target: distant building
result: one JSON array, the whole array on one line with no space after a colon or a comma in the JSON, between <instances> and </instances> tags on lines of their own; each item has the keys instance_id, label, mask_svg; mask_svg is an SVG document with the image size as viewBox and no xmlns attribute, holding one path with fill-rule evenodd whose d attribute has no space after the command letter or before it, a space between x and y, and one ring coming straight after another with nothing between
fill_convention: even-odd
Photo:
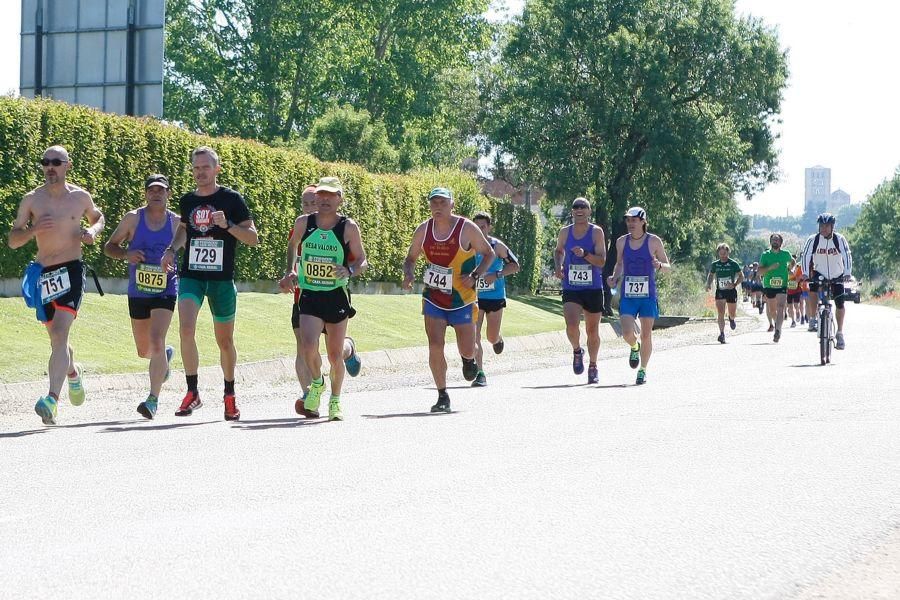
<instances>
[{"instance_id":1,"label":"distant building","mask_svg":"<svg viewBox=\"0 0 900 600\"><path fill-rule=\"evenodd\" d=\"M841 189L837 189L832 193L827 206L828 211L836 215L840 210L840 209L851 204L851 198L848 193Z\"/></svg>"},{"instance_id":2,"label":"distant building","mask_svg":"<svg viewBox=\"0 0 900 600\"><path fill-rule=\"evenodd\" d=\"M832 199L831 190L831 169L818 165L813 167L805 169L805 201L804 206L805 212L818 213L825 211L828 207Z\"/></svg>"}]
</instances>

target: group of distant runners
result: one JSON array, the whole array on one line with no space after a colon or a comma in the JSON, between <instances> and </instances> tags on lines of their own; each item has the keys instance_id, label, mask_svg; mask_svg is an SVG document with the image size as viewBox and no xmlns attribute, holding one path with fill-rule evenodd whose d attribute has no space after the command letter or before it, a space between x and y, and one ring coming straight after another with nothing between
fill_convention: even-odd
<instances>
[{"instance_id":1,"label":"group of distant runners","mask_svg":"<svg viewBox=\"0 0 900 600\"><path fill-rule=\"evenodd\" d=\"M162 385L168 379L175 350L165 339L176 307L179 315L180 348L187 390L174 415L185 417L202 407L198 378L197 318L204 301L209 304L223 377L224 419L240 420L235 391L237 290L234 277L238 243L253 246L260 243L254 220L242 195L217 183L221 167L216 150L203 145L190 154L195 189L179 198L177 213L167 207L173 193L167 176L153 173L144 182L144 205L126 214L104 246L106 256L128 262L128 307L137 354L149 360L149 393L136 410L148 420L156 417ZM520 270L518 259L505 243L492 235L493 220L488 213L476 213L471 220L455 213L453 191L439 186L427 195L431 217L416 227L403 266L403 289L413 289L419 260L424 258L422 311L428 344L428 359L438 397L430 412L451 412L444 347L448 326L454 329L464 377L474 387L486 387L482 333L497 355L505 349L500 327L506 302L506 279ZM286 244L285 274L278 283L281 292L293 293L291 323L296 339L295 370L301 393L294 406L297 415L318 419L324 392L328 388L328 420L343 420L340 398L345 375L358 376L362 362L353 339L347 335L349 319L355 315L348 283L369 267L359 225L340 212L345 192L338 177L324 177L302 192L302 214L296 218ZM49 332L51 348L48 391L34 406L44 424L55 424L63 383L74 406L85 402L83 374L68 339L85 290L87 268L82 259L82 244L94 244L105 226L105 218L87 191L65 180L73 164L65 147L52 145L41 157L45 183L23 197L8 242L15 249L35 239L38 251L22 279L23 297ZM638 385L646 383L654 322L659 316L656 274L672 268L660 237L648 232L647 213L642 207L631 207L624 216L627 233L615 241L616 265L604 282L607 243L602 228L591 222L591 203L581 196L572 202L572 224L560 229L554 254L555 274L561 281L566 332L573 351L573 373L581 375L586 368L580 330L582 318L586 329L588 384L598 384L599 327L604 310L604 287L619 295L620 325ZM774 301L772 317L778 342L786 297L810 277L795 276L779 236L772 235L772 248L759 260L765 295ZM733 330L737 289L747 276L723 243L709 273L708 286L715 280L720 332L719 342L724 342L724 313L726 305ZM832 250L844 248L849 275L849 250L843 237L823 232L834 218L820 225L821 243L808 243L804 255L816 270L836 268ZM329 366L327 385L319 347L323 333ZM839 348L843 348L843 308L838 300ZM810 284L810 306L814 306L814 289Z\"/></svg>"}]
</instances>

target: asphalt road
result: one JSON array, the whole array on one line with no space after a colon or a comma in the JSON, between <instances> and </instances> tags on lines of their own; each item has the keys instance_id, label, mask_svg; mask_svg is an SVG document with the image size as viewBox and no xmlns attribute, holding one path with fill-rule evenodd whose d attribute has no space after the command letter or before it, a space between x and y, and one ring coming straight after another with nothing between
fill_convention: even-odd
<instances>
[{"instance_id":1,"label":"asphalt road","mask_svg":"<svg viewBox=\"0 0 900 600\"><path fill-rule=\"evenodd\" d=\"M437 392L428 387L426 366L355 379L343 399L345 422L303 421L292 414L294 384L265 382L238 391L244 420L227 424L212 393L194 416L179 420L165 404L154 422L139 419L134 394L90 395L84 407L60 406L60 426L43 428L35 414L0 415L0 597L7 598L678 598L900 598L900 413L896 365L900 350L900 311L852 305L847 322L847 350L835 353L832 366L819 367L815 335L788 328L778 345L754 325L720 345L714 323L669 336L651 362L646 386L636 387L621 347L605 349L597 387L572 374L569 354L557 352L488 358L489 388L471 390L451 364L453 414L428 414ZM177 382L166 393L180 397Z\"/></svg>"}]
</instances>

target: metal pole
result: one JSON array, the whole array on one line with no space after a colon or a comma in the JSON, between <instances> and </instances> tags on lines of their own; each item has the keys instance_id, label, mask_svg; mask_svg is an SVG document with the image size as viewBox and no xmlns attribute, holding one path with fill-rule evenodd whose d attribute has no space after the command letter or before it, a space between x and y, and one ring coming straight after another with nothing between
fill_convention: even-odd
<instances>
[{"instance_id":1,"label":"metal pole","mask_svg":"<svg viewBox=\"0 0 900 600\"><path fill-rule=\"evenodd\" d=\"M135 115L135 72L136 58L135 54L136 38L136 0L129 0L126 50L126 104L125 109L126 115Z\"/></svg>"},{"instance_id":2,"label":"metal pole","mask_svg":"<svg viewBox=\"0 0 900 600\"><path fill-rule=\"evenodd\" d=\"M43 60L43 19L42 0L38 1L36 10L35 19L36 28L35 29L35 62L34 85L34 96L38 97L42 96L42 82Z\"/></svg>"}]
</instances>

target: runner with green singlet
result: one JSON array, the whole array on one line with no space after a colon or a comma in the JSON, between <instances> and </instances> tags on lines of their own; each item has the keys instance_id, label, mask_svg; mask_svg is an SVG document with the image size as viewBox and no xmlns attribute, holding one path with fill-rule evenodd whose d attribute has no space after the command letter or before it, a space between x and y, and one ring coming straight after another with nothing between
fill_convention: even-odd
<instances>
[{"instance_id":1,"label":"runner with green singlet","mask_svg":"<svg viewBox=\"0 0 900 600\"><path fill-rule=\"evenodd\" d=\"M325 387L318 342L324 330L326 337L325 344L331 368L329 374L331 393L329 401L329 420L336 421L342 420L340 397L345 370L343 356L345 336L349 319L355 315L348 286L350 277L361 275L368 266L358 224L337 212L343 200L343 188L338 178L327 177L320 180L315 192L317 212L298 218L288 246L288 263L294 265L294 269L285 275L279 284L281 288L301 287L298 305L298 323L304 359L312 378L308 392L301 405L297 403L298 412L310 418L318 418L320 399Z\"/></svg>"},{"instance_id":2,"label":"runner with green singlet","mask_svg":"<svg viewBox=\"0 0 900 600\"><path fill-rule=\"evenodd\" d=\"M759 272L762 277L763 293L767 299L766 306L767 313L770 323L769 331L775 330L773 340L776 344L780 340L782 326L784 319L787 300L787 289L789 273L789 264L792 259L791 253L782 249L783 237L777 233L773 233L770 237L770 249L761 255L759 266ZM773 298L777 301L772 303Z\"/></svg>"},{"instance_id":3,"label":"runner with green singlet","mask_svg":"<svg viewBox=\"0 0 900 600\"><path fill-rule=\"evenodd\" d=\"M718 339L719 343L725 343L725 313L727 304L730 327L733 331L736 327L735 319L736 315L737 290L743 280L743 272L741 264L729 257L730 247L725 243L720 243L717 248L718 259L711 264L707 279L706 288L709 292L714 279L716 285L715 300L718 316L718 323L720 331Z\"/></svg>"}]
</instances>

